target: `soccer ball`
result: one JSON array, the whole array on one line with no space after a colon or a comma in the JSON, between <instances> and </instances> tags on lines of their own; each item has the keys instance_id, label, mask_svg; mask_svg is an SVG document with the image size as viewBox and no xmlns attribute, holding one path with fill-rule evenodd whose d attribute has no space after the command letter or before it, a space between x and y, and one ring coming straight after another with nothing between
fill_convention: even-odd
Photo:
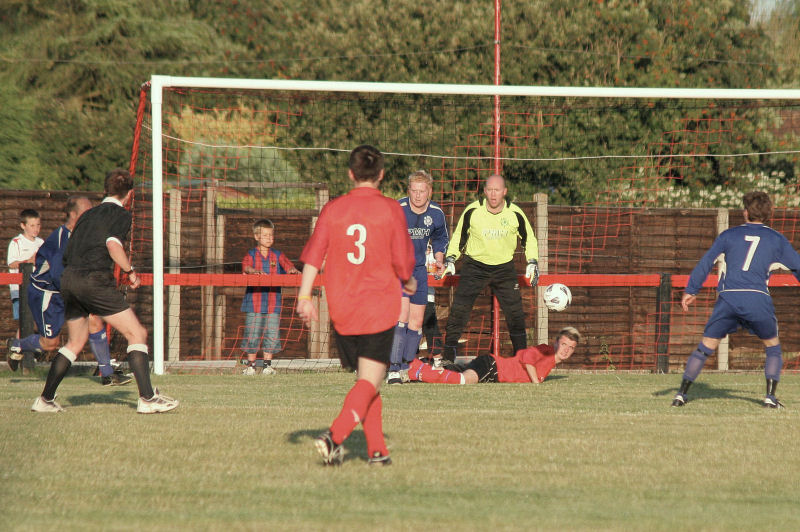
<instances>
[{"instance_id":1,"label":"soccer ball","mask_svg":"<svg viewBox=\"0 0 800 532\"><path fill-rule=\"evenodd\" d=\"M570 290L565 284L555 283L550 285L545 289L543 297L546 306L550 311L560 312L565 310L571 303L572 296Z\"/></svg>"}]
</instances>

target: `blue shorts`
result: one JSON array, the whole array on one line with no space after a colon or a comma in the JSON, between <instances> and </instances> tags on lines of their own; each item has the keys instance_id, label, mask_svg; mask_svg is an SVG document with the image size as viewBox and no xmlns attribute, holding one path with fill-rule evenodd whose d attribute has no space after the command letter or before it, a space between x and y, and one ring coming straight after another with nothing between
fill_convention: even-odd
<instances>
[{"instance_id":1,"label":"blue shorts","mask_svg":"<svg viewBox=\"0 0 800 532\"><path fill-rule=\"evenodd\" d=\"M704 337L721 339L727 335L735 332L740 328L744 328L762 340L774 338L778 336L778 326L772 299L769 295L755 292L720 293L704 331Z\"/></svg>"},{"instance_id":2,"label":"blue shorts","mask_svg":"<svg viewBox=\"0 0 800 532\"><path fill-rule=\"evenodd\" d=\"M245 318L245 328L240 348L246 353L251 354L257 353L259 349L266 353L274 354L281 350L281 346L279 330L280 326L280 314L275 313L271 314L253 313L248 311Z\"/></svg>"},{"instance_id":3,"label":"blue shorts","mask_svg":"<svg viewBox=\"0 0 800 532\"><path fill-rule=\"evenodd\" d=\"M427 285L428 276L427 269L423 266L415 266L412 276L417 280L417 291L409 297L405 294L402 296L410 298L410 303L425 306L428 301L428 283Z\"/></svg>"},{"instance_id":4,"label":"blue shorts","mask_svg":"<svg viewBox=\"0 0 800 532\"><path fill-rule=\"evenodd\" d=\"M44 291L31 286L28 290L28 303L35 323L41 336L48 338L54 338L59 335L65 321L65 307L63 299L60 292Z\"/></svg>"}]
</instances>

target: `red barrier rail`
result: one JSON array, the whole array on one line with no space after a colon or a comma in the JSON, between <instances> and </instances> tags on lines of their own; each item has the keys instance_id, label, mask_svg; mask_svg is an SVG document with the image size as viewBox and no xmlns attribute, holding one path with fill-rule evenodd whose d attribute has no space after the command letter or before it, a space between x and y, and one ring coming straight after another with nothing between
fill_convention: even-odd
<instances>
[{"instance_id":1,"label":"red barrier rail","mask_svg":"<svg viewBox=\"0 0 800 532\"><path fill-rule=\"evenodd\" d=\"M300 286L301 275L256 275L209 273L164 274L164 285L171 286ZM544 286L558 282L570 286L592 287L623 286L657 287L660 282L660 274L550 274L541 276L539 284ZM773 274L768 285L774 287L800 286L800 282L791 274ZM22 284L22 273L0 273L0 285L15 284ZM428 286L455 286L458 281L458 276L449 276L440 280L435 280L429 275ZM689 275L672 275L672 287L685 287L689 279ZM140 276L143 285L153 285L153 275L141 272ZM702 286L713 288L717 283L717 277L710 274ZM324 286L325 274L320 274L315 281L315 286ZM528 285L528 280L523 276L519 276L520 285Z\"/></svg>"}]
</instances>

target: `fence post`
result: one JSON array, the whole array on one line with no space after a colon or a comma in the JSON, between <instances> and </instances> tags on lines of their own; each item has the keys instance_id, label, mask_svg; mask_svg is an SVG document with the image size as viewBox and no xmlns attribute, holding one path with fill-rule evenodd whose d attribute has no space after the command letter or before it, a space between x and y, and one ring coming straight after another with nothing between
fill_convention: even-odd
<instances>
[{"instance_id":1,"label":"fence post","mask_svg":"<svg viewBox=\"0 0 800 532\"><path fill-rule=\"evenodd\" d=\"M330 342L331 328L330 317L327 302L326 292L324 287L320 287L312 289L312 302L318 309L318 321L312 321L309 327L308 344L309 358L330 358ZM329 198L327 189L320 189L317 194L318 208L320 211ZM314 216L311 221L311 225L309 235L313 233L319 216Z\"/></svg>"},{"instance_id":2,"label":"fence post","mask_svg":"<svg viewBox=\"0 0 800 532\"><path fill-rule=\"evenodd\" d=\"M181 190L173 188L169 190L168 231L168 252L169 274L180 274L181 245ZM181 319L180 315L181 301L181 287L176 285L169 285L167 291L168 295L167 308L167 360L171 362L179 361L180 356L181 334Z\"/></svg>"},{"instance_id":3,"label":"fence post","mask_svg":"<svg viewBox=\"0 0 800 532\"><path fill-rule=\"evenodd\" d=\"M730 338L727 334L720 342L717 351L717 369L721 371L727 371L729 368L729 358ZM729 227L729 212L727 208L719 208L717 211L717 234L721 233Z\"/></svg>"},{"instance_id":4,"label":"fence post","mask_svg":"<svg viewBox=\"0 0 800 532\"><path fill-rule=\"evenodd\" d=\"M217 263L218 252L215 248L217 242L216 223L217 219L216 214L216 183L211 183L205 192L203 207L204 247L204 260L207 272L211 273L216 271L213 265ZM205 360L216 359L213 353L214 347L214 316L215 290L214 286L201 286L201 322L202 356Z\"/></svg>"},{"instance_id":5,"label":"fence post","mask_svg":"<svg viewBox=\"0 0 800 532\"><path fill-rule=\"evenodd\" d=\"M660 281L657 292L657 314L656 337L656 373L668 373L669 369L669 355L670 317L671 293L672 289L671 274L665 273L660 274Z\"/></svg>"},{"instance_id":6,"label":"fence post","mask_svg":"<svg viewBox=\"0 0 800 532\"><path fill-rule=\"evenodd\" d=\"M536 204L535 224L534 229L538 244L539 256L539 267L540 275L545 275L549 273L548 244L548 196L544 193L538 193L533 196ZM534 324L536 335L536 344L547 344L549 341L549 313L546 307L542 304L544 288L539 285L534 290L535 295L536 315Z\"/></svg>"},{"instance_id":7,"label":"fence post","mask_svg":"<svg viewBox=\"0 0 800 532\"><path fill-rule=\"evenodd\" d=\"M30 278L34 268L33 263L24 263L20 265L19 270L23 278L19 290L19 320L20 338L24 338L36 332L32 312L29 306L27 294L30 284ZM35 367L36 360L33 352L25 351L23 354L22 367L29 370Z\"/></svg>"}]
</instances>

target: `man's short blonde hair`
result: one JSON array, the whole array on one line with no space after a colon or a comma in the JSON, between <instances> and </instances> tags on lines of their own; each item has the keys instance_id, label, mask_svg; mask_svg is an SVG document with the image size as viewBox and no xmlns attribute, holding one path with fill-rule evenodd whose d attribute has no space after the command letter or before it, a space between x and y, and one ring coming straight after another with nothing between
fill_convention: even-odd
<instances>
[{"instance_id":1,"label":"man's short blonde hair","mask_svg":"<svg viewBox=\"0 0 800 532\"><path fill-rule=\"evenodd\" d=\"M566 337L575 342L579 344L582 338L578 330L573 327L569 326L561 329L556 337L557 340L562 337Z\"/></svg>"},{"instance_id":2,"label":"man's short blonde hair","mask_svg":"<svg viewBox=\"0 0 800 532\"><path fill-rule=\"evenodd\" d=\"M418 170L410 175L408 179L409 188L413 183L420 182L432 187L433 179L431 175L426 171L422 170Z\"/></svg>"}]
</instances>

